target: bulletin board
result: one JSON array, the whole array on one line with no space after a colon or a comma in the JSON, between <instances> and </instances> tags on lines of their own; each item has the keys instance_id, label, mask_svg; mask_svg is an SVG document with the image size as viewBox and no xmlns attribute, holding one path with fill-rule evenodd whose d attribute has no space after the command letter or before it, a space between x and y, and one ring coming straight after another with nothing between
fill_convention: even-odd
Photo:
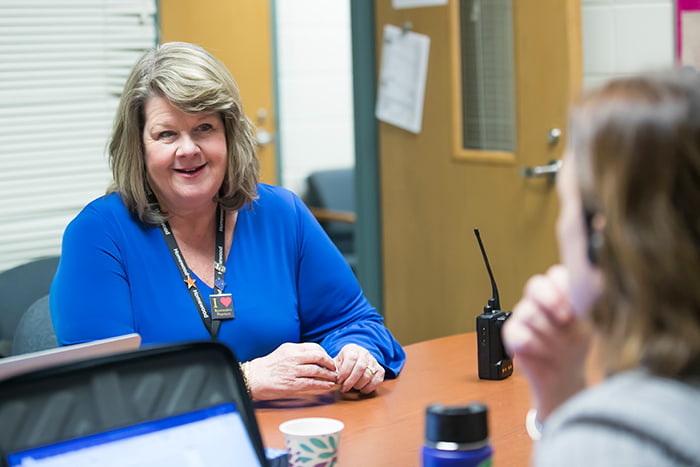
<instances>
[{"instance_id":1,"label":"bulletin board","mask_svg":"<svg viewBox=\"0 0 700 467\"><path fill-rule=\"evenodd\" d=\"M700 0L677 0L676 17L676 55L677 63L683 66L691 66L700 72Z\"/></svg>"}]
</instances>

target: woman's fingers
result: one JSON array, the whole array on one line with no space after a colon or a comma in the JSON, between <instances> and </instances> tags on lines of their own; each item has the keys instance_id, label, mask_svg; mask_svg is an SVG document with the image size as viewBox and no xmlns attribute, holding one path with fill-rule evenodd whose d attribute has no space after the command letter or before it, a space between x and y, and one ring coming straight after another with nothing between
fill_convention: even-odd
<instances>
[{"instance_id":1,"label":"woman's fingers","mask_svg":"<svg viewBox=\"0 0 700 467\"><path fill-rule=\"evenodd\" d=\"M318 344L307 343L301 344L284 343L269 355L251 361L248 366L248 378L253 398L261 400L290 397L300 394L324 392L334 389L336 385L337 375L334 362Z\"/></svg>"},{"instance_id":2,"label":"woman's fingers","mask_svg":"<svg viewBox=\"0 0 700 467\"><path fill-rule=\"evenodd\" d=\"M571 321L574 317L569 300L568 291L568 280L566 271L564 267L560 265L555 265L550 268L547 273L534 276L527 282L524 290L523 299L531 302L538 307L539 312L543 314L556 325L562 325Z\"/></svg>"},{"instance_id":3,"label":"woman's fingers","mask_svg":"<svg viewBox=\"0 0 700 467\"><path fill-rule=\"evenodd\" d=\"M340 387L343 393L354 389L366 394L375 390L384 380L385 370L365 348L355 344L349 344L343 347L334 360L318 344L310 343L297 344L285 343L268 355L251 361L247 366L248 371L247 375L253 397L259 400L289 397L301 394L324 392Z\"/></svg>"},{"instance_id":4,"label":"woman's fingers","mask_svg":"<svg viewBox=\"0 0 700 467\"><path fill-rule=\"evenodd\" d=\"M274 354L280 362L284 361L293 362L299 365L310 364L314 364L326 369L331 372L336 372L336 363L326 352L321 346L315 343L302 343L298 344L292 343L286 343L281 345L270 356Z\"/></svg>"},{"instance_id":5,"label":"woman's fingers","mask_svg":"<svg viewBox=\"0 0 700 467\"><path fill-rule=\"evenodd\" d=\"M506 349L516 360L520 369L529 380L533 398L538 408L546 415L564 400L582 388L584 384L583 366L590 339L590 335L587 323L576 318L570 303L566 270L561 266L552 266L545 275L534 276L526 284L522 298L514 308L513 313L503 326L503 339Z\"/></svg>"},{"instance_id":6,"label":"woman's fingers","mask_svg":"<svg viewBox=\"0 0 700 467\"><path fill-rule=\"evenodd\" d=\"M341 386L341 391L345 392L355 389L366 394L375 390L384 379L385 374L385 370L367 350L355 344L347 344L339 353L335 360L338 372L338 382Z\"/></svg>"}]
</instances>

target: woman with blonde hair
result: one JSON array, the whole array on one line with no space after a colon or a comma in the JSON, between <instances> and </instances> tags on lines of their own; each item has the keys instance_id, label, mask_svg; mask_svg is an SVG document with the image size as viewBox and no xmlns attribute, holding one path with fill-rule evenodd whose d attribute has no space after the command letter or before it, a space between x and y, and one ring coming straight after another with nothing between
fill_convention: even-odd
<instances>
[{"instance_id":1,"label":"woman with blonde hair","mask_svg":"<svg viewBox=\"0 0 700 467\"><path fill-rule=\"evenodd\" d=\"M568 149L557 185L561 203L557 229L561 263L543 274L532 278L504 328L504 343L531 385L534 407L527 416L528 431L537 441L532 462L538 466L700 465L700 318L700 77L688 70L618 79L584 95L571 112ZM604 381L587 389L585 365L593 335L600 339Z\"/></svg>"},{"instance_id":2,"label":"woman with blonde hair","mask_svg":"<svg viewBox=\"0 0 700 467\"><path fill-rule=\"evenodd\" d=\"M203 49L189 43L171 42L149 51L137 62L126 83L117 112L109 152L114 181L105 196L90 202L66 228L59 267L52 285L49 304L59 343L64 345L137 332L146 345L213 338L231 347L242 364L253 399L272 399L333 390L373 392L386 377L396 378L406 359L403 350L383 324L382 318L366 299L349 266L300 199L288 190L258 182L258 165L253 127L244 114L238 88L224 64Z\"/></svg>"}]
</instances>

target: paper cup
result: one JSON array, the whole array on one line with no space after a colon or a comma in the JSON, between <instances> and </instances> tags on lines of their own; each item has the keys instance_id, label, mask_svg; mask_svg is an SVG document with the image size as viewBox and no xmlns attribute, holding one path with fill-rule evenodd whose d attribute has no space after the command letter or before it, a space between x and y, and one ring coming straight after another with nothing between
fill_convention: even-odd
<instances>
[{"instance_id":1,"label":"paper cup","mask_svg":"<svg viewBox=\"0 0 700 467\"><path fill-rule=\"evenodd\" d=\"M297 418L285 422L278 426L284 437L289 459L289 466L300 467L298 466L330 467L337 466L337 456L340 438L340 434L345 426L341 421L329 418Z\"/></svg>"}]
</instances>

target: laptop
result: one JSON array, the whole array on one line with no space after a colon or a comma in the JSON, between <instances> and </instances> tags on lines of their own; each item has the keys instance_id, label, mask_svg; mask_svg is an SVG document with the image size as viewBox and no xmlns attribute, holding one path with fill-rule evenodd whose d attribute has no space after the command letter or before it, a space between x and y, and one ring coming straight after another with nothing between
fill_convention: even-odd
<instances>
[{"instance_id":1,"label":"laptop","mask_svg":"<svg viewBox=\"0 0 700 467\"><path fill-rule=\"evenodd\" d=\"M85 353L69 362L47 364L47 352L40 358L43 366L34 371L18 373L0 382L0 466L17 467L118 467L162 466L183 467L223 467L236 466L267 467L278 464L267 458L253 409L234 354L223 344L208 341L156 346L84 359ZM132 348L139 344L129 339Z\"/></svg>"},{"instance_id":2,"label":"laptop","mask_svg":"<svg viewBox=\"0 0 700 467\"><path fill-rule=\"evenodd\" d=\"M93 467L129 467L144 466L196 467L261 466L241 417L233 403L225 403L175 416L154 420L100 433L12 453L7 456L8 467L66 467L70 466Z\"/></svg>"}]
</instances>

